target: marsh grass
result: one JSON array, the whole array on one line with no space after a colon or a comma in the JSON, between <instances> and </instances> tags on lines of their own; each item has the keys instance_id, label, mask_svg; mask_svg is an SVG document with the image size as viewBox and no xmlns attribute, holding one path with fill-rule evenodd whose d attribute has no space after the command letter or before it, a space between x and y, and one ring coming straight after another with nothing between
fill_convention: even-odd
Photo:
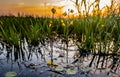
<instances>
[{"instance_id":1,"label":"marsh grass","mask_svg":"<svg viewBox=\"0 0 120 77\"><path fill-rule=\"evenodd\" d=\"M70 43L70 39L72 39L74 44L77 45L80 56L77 57L72 63L72 64L77 63L82 63L84 58L89 56L89 54L92 54L92 59L89 65L90 68L94 63L95 65L95 71L104 69L107 64L107 62L110 60L107 58L111 58L112 60L112 62L110 66L110 71L107 73L115 72L118 70L119 66L119 59L120 53L119 46L120 36L119 25L120 23L118 19L119 17L120 16L110 15L106 17L97 16L85 17L87 18L71 19L68 20L64 19L54 19L54 21L50 18L41 18L25 17L21 18L17 17L13 18L17 21L12 21L12 24L7 25L3 24L0 25L0 31L1 35L0 36L2 40L1 39L1 43L7 46L7 60L12 59L11 57L13 56L14 61L20 60L21 61L31 60L33 56L34 53L38 59L40 55L41 56L45 57L40 48L49 45L51 49L44 52L50 51L49 54L50 52L51 65L50 65L52 70L53 70L54 56L53 52L55 52L54 47L56 39L58 39L62 40L65 47L66 57L66 64L70 64L68 56L69 51L68 48ZM6 17L8 23L10 22L9 19L11 20L11 17ZM27 44L28 46L27 48L23 48L25 47L23 43L28 43ZM1 21L5 23L6 23L5 20L0 20ZM71 26L70 22L73 21L73 23ZM16 26L12 25L14 24L17 23L17 25ZM81 70L82 67L79 66ZM63 20L63 22L60 21ZM21 22L23 23L18 23ZM52 24L51 22L52 20ZM63 24L64 22L64 26ZM51 27L50 25L51 23Z\"/></svg>"},{"instance_id":2,"label":"marsh grass","mask_svg":"<svg viewBox=\"0 0 120 77\"><path fill-rule=\"evenodd\" d=\"M29 45L38 46L39 44L43 44L44 46L44 42L46 38L52 38L50 37L57 38L63 38L67 41L66 44L68 43L68 39L71 38L76 41L76 44L79 44L79 48L82 48L88 51L90 51L94 53L119 53L117 52L119 49L120 33L119 28L120 30L119 24L120 26L119 20L119 16L112 14L105 17L97 16L93 16L84 18L74 19L69 19L67 22L65 19L54 19L54 22L52 18L45 19L47 18L42 18L24 17L0 17L1 24L0 25L0 32L1 42L7 45L8 43L11 47L11 45L20 46L20 43L24 41L24 39L26 39ZM50 21L53 21L50 27L49 24L50 26ZM70 23L72 20L73 24L71 25ZM110 48L112 45L113 50ZM62 20L62 22L60 21Z\"/></svg>"},{"instance_id":3,"label":"marsh grass","mask_svg":"<svg viewBox=\"0 0 120 77\"><path fill-rule=\"evenodd\" d=\"M71 9L67 10L69 11L67 16L68 16L67 19L61 18L55 18L56 10L57 9L52 8L51 10L52 14L52 18L48 18L38 17L35 18L31 16L22 17L22 16L17 17L13 16L1 16L0 19L0 42L5 45L9 48L13 46L18 49L20 49L22 45L25 41L27 42L29 51L32 51L32 47L42 46L46 46L46 40L48 45L50 42L51 52L51 56L53 52L53 44L55 39L61 39L63 40L65 45L66 45L66 60L68 60L68 52L69 39L72 39L77 46L80 54L86 54L84 53L90 54L88 53L97 54L115 54L120 55L120 49L119 51L120 41L120 24L119 9L118 12L114 12L117 10L111 5L112 10L110 12L110 7L108 8L109 12L104 16L100 15L101 13L99 7L100 0L94 0L96 1L91 4L89 4L85 1L87 0L82 0L82 2L80 2L77 0L74 2L80 17L82 12L80 10L83 5L84 5L86 13L82 16L84 17L74 18L70 18L70 13L71 15L74 11ZM94 7L94 11L99 12L95 14L94 15L94 12L92 16L89 15L89 9L94 6L97 6L95 7ZM51 63L52 61L52 55L51 57ZM49 43L48 41L49 38Z\"/></svg>"},{"instance_id":4,"label":"marsh grass","mask_svg":"<svg viewBox=\"0 0 120 77\"><path fill-rule=\"evenodd\" d=\"M55 18L56 10L57 9L52 8L51 10L52 14L52 18L37 17L35 18L31 16L21 17L23 16L14 17L16 16L0 16L0 43L4 46L2 47L6 47L7 54L6 56L8 60L14 58L15 61L20 60L24 60L24 61L33 59L32 58L32 57L34 53L38 59L40 55L41 57L45 58L45 52L49 51L50 54L46 56L50 56L50 63L51 69L52 69L54 62L54 55L53 53L55 52L54 48L56 44L56 48L58 43L55 42L61 42L63 49L59 47L62 50L60 51L65 50L66 54L66 64L69 64L69 46L71 43L71 39L76 47L77 46L79 54L76 59L72 62L72 64L77 63L82 63L84 58L88 57L92 54L92 58L90 64L89 62L89 67L90 67L94 64L96 65L95 69L103 69L109 65L108 63L109 59L113 61L110 62L112 62L109 69L116 73L116 70L119 70L120 54L120 17L119 13L115 12L115 10L112 5L111 8L114 10L110 10L110 6L108 9L109 13L108 13L104 16L100 15L101 13L99 7L99 1L101 0L97 0L87 7L87 5L86 0L81 0L83 1L79 3L79 2L80 1L76 0L75 4L79 14L79 18L70 18L69 14L73 13L72 9L69 9L68 15L65 16L68 18ZM97 5L94 8L95 14L94 11L92 16L89 15L89 9L93 6ZM81 17L81 5L84 5L86 13ZM44 47L47 49L42 52L41 48L45 48ZM50 47L50 50L48 49L46 48ZM111 72L109 70L108 74Z\"/></svg>"}]
</instances>

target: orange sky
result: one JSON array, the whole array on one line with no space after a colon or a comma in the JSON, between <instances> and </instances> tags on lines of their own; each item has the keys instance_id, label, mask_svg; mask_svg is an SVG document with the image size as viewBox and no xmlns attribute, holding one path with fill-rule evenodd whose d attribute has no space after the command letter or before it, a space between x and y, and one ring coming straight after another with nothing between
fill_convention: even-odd
<instances>
[{"instance_id":1,"label":"orange sky","mask_svg":"<svg viewBox=\"0 0 120 77\"><path fill-rule=\"evenodd\" d=\"M35 6L34 4L34 6L24 5L6 5L6 7L1 7L1 4L0 7L0 15L6 15L11 14L17 16L18 13L20 13L24 15L31 15L44 16L52 16L51 9L54 7L56 10L56 16L60 15L61 13L62 15L62 9L58 6L47 6L45 7L41 5L37 6L39 5Z\"/></svg>"},{"instance_id":2,"label":"orange sky","mask_svg":"<svg viewBox=\"0 0 120 77\"><path fill-rule=\"evenodd\" d=\"M8 14L16 15L17 17L18 12L24 15L27 14L27 15L31 15L46 16L50 16L48 17L52 16L51 11L52 8L54 7L56 10L57 11L55 15L57 16L61 16L63 12L68 11L68 9L72 9L74 10L74 14L78 13L77 12L77 11L73 3L69 0L0 0L0 15L10 15ZM100 8L102 8L107 5L109 6L110 4L110 0L100 0ZM90 2L91 1L91 2L95 0L88 0L86 0ZM84 10L83 6L81 10ZM91 10L94 8L89 9ZM72 0L74 1L76 0Z\"/></svg>"},{"instance_id":3,"label":"orange sky","mask_svg":"<svg viewBox=\"0 0 120 77\"><path fill-rule=\"evenodd\" d=\"M29 15L45 16L52 16L51 13L51 9L54 7L56 10L56 14L54 15L59 16L62 14L62 8L60 8L64 5L62 4L67 5L65 4L66 0L0 0L0 15L7 15L11 14L17 16L18 12L21 14L26 15L26 14Z\"/></svg>"}]
</instances>

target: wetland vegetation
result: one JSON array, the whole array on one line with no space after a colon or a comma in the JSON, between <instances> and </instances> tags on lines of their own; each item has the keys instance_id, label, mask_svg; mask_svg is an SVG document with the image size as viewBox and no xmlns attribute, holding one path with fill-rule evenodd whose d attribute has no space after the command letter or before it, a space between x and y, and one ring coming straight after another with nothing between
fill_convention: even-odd
<instances>
[{"instance_id":1,"label":"wetland vegetation","mask_svg":"<svg viewBox=\"0 0 120 77\"><path fill-rule=\"evenodd\" d=\"M87 10L86 11L85 15L82 17L74 18L73 16L71 19L69 15L64 15L68 17L66 18L55 18L55 14L56 10L54 9L55 8L51 9L52 14L52 18L45 17L19 16L18 17L12 16L0 16L0 69L4 69L4 73L11 71L16 71L18 77L30 76L35 77L67 77L71 76L80 77L98 77L102 76L107 77L105 76L114 77L119 77L120 75L120 21L120 12L116 12L116 10L109 10L109 12L104 16L100 16L102 15L98 13L94 13L94 15L88 15ZM79 6L77 0L76 1L76 7L81 7ZM74 12L72 10L68 12L70 13ZM3 68L7 68L8 65L9 68L6 70ZM85 0L83 0L84 5L85 4ZM2 64L6 64L3 67ZM29 74L32 72L34 74ZM79 8L78 9L78 13L79 12ZM3 76L5 75L1 75L1 77ZM98 8L100 7L95 7ZM24 71L27 70L26 72Z\"/></svg>"}]
</instances>

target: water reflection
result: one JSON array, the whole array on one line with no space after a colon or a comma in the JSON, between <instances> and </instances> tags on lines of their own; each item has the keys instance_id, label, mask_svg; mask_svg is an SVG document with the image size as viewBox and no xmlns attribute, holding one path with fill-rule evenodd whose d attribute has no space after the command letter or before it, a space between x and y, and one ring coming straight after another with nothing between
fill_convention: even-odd
<instances>
[{"instance_id":1,"label":"water reflection","mask_svg":"<svg viewBox=\"0 0 120 77\"><path fill-rule=\"evenodd\" d=\"M13 71L17 72L17 77L114 77L112 76L119 77L120 75L120 56L118 55L108 55L90 54L86 53L79 55L76 57L74 57L75 53L77 52L77 48L75 45L71 44L69 46L69 53L68 58L69 64L66 63L66 59L65 44L58 41L56 42L54 42L54 47L53 58L54 62L58 63L58 66L60 66L64 68L63 71L58 72L60 71L50 70L51 66L48 66L46 62L50 60L50 46L48 42L45 46L40 45L36 47L34 46L30 46L26 43L22 44L22 46L17 48L13 46L12 47L8 47L1 44L0 45L0 77L4 77L6 72ZM73 75L69 74L66 72L68 69L77 71L75 72L77 73ZM64 56L60 56L61 53L64 53ZM54 69L57 67L53 66L51 67Z\"/></svg>"}]
</instances>

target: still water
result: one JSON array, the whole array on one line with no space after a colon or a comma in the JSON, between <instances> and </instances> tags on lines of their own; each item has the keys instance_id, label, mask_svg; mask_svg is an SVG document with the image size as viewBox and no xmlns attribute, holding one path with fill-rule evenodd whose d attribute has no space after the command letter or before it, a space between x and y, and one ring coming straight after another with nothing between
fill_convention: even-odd
<instances>
[{"instance_id":1,"label":"still water","mask_svg":"<svg viewBox=\"0 0 120 77\"><path fill-rule=\"evenodd\" d=\"M120 77L120 56L114 55L106 55L106 56L90 54L86 55L79 56L77 53L78 51L77 47L73 44L72 45L73 41L69 46L68 51L69 51L68 55L68 59L66 57L66 45L61 43L59 41L55 42L54 41L53 51L54 49L53 56L53 63L57 65L55 66L48 65L51 59L50 52L50 48L49 44L42 46L40 45L36 47L34 46L29 47L27 44L28 43L23 44L21 48L19 49L14 48L14 46L8 48L5 46L0 44L0 77L5 77L6 73L11 72L16 72L17 74L17 76L15 77ZM54 70L59 67L60 69L58 70ZM67 70L72 70L72 74L71 71L67 72L69 71ZM61 71L59 70L62 69ZM68 64L67 62L68 61Z\"/></svg>"}]
</instances>

